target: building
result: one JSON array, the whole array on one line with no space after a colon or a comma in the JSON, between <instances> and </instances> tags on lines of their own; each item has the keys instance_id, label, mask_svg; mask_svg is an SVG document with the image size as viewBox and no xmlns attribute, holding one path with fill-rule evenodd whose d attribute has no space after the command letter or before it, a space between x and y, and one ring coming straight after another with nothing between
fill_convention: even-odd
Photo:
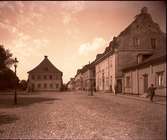
<instances>
[{"instance_id":1,"label":"building","mask_svg":"<svg viewBox=\"0 0 167 140\"><path fill-rule=\"evenodd\" d=\"M77 71L77 75L76 73L74 80L75 84L75 90L80 91L84 89L83 84L82 73L82 69L78 69Z\"/></svg>"},{"instance_id":2,"label":"building","mask_svg":"<svg viewBox=\"0 0 167 140\"><path fill-rule=\"evenodd\" d=\"M148 12L146 7L145 6L137 16L136 14L134 21L124 30L116 37L115 36L109 45L104 52L104 53L97 57L95 61L96 81L96 89L102 91L106 91L110 90L114 92L115 93L121 93L123 92L124 78L124 74L122 70L128 65L135 65L140 57L136 57L140 54L141 54L146 57L148 57L156 51L163 48L166 43L166 38L165 33L163 33L160 29L159 25L153 21L151 16Z\"/></svg>"},{"instance_id":3,"label":"building","mask_svg":"<svg viewBox=\"0 0 167 140\"><path fill-rule=\"evenodd\" d=\"M95 77L96 81L96 90L99 91L107 91L114 92L115 78L115 57L114 50L111 50L113 46L111 44L114 42L111 42L109 47L106 48L103 54L99 54L96 56L95 63L95 71L96 79Z\"/></svg>"},{"instance_id":4,"label":"building","mask_svg":"<svg viewBox=\"0 0 167 140\"><path fill-rule=\"evenodd\" d=\"M67 84L67 89L71 91L75 90L75 83L74 78L71 78L69 82Z\"/></svg>"},{"instance_id":5,"label":"building","mask_svg":"<svg viewBox=\"0 0 167 140\"><path fill-rule=\"evenodd\" d=\"M82 74L83 86L83 90L87 91L91 91L95 90L95 66L93 61L92 63L90 63L86 65L82 68Z\"/></svg>"},{"instance_id":6,"label":"building","mask_svg":"<svg viewBox=\"0 0 167 140\"><path fill-rule=\"evenodd\" d=\"M60 91L62 87L63 82L62 81L62 77L63 73L54 66L49 60L47 56L45 56L43 61L37 66L35 68L28 72L29 76L28 77L28 91Z\"/></svg>"},{"instance_id":7,"label":"building","mask_svg":"<svg viewBox=\"0 0 167 140\"><path fill-rule=\"evenodd\" d=\"M146 58L145 57L144 59L145 55L141 54L138 55L138 63L135 65L128 66L123 69L124 75L124 86L123 91L124 93L141 95L142 94L147 93L148 87L152 84L153 84L157 87L156 88L155 94L158 95L162 96L166 96L166 49L164 49L164 51L155 52L154 54L150 55Z\"/></svg>"}]
</instances>

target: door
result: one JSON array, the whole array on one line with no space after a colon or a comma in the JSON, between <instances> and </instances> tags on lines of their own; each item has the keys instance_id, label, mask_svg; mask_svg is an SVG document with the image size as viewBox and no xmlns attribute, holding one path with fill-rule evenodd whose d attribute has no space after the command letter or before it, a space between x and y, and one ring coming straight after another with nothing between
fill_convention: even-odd
<instances>
[{"instance_id":1,"label":"door","mask_svg":"<svg viewBox=\"0 0 167 140\"><path fill-rule=\"evenodd\" d=\"M122 80L120 79L118 80L117 81L117 91L118 93L122 93Z\"/></svg>"},{"instance_id":2,"label":"door","mask_svg":"<svg viewBox=\"0 0 167 140\"><path fill-rule=\"evenodd\" d=\"M143 76L143 81L144 93L147 93L148 85L148 75L146 74L144 75Z\"/></svg>"}]
</instances>

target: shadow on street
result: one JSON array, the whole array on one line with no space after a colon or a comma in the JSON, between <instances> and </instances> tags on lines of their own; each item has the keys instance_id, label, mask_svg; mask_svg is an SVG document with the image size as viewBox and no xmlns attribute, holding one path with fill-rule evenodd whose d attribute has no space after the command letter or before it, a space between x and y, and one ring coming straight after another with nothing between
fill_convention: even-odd
<instances>
[{"instance_id":1,"label":"shadow on street","mask_svg":"<svg viewBox=\"0 0 167 140\"><path fill-rule=\"evenodd\" d=\"M14 100L13 96L0 96L0 108L10 108L19 107L23 107L31 105L37 103L45 102L49 102L49 104L53 104L51 103L56 100L61 100L58 98L54 98L38 97L18 97L17 100L17 105L14 105Z\"/></svg>"},{"instance_id":2,"label":"shadow on street","mask_svg":"<svg viewBox=\"0 0 167 140\"><path fill-rule=\"evenodd\" d=\"M16 115L12 114L0 113L0 126L4 124L14 123L15 121L19 119ZM0 129L0 134L4 132L4 131Z\"/></svg>"},{"instance_id":3,"label":"shadow on street","mask_svg":"<svg viewBox=\"0 0 167 140\"><path fill-rule=\"evenodd\" d=\"M16 122L14 121L18 120L18 117L14 114L12 114L0 113L0 125L11 123Z\"/></svg>"}]
</instances>

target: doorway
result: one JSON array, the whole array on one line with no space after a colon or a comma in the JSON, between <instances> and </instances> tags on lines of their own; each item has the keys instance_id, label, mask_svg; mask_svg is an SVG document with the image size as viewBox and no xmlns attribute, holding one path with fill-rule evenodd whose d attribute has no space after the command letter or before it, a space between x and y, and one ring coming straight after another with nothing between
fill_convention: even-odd
<instances>
[{"instance_id":1,"label":"doorway","mask_svg":"<svg viewBox=\"0 0 167 140\"><path fill-rule=\"evenodd\" d=\"M119 79L117 81L117 93L122 93L122 81L123 80Z\"/></svg>"},{"instance_id":2,"label":"doorway","mask_svg":"<svg viewBox=\"0 0 167 140\"><path fill-rule=\"evenodd\" d=\"M144 75L143 76L143 81L144 93L147 93L148 85L148 75L146 74Z\"/></svg>"}]
</instances>

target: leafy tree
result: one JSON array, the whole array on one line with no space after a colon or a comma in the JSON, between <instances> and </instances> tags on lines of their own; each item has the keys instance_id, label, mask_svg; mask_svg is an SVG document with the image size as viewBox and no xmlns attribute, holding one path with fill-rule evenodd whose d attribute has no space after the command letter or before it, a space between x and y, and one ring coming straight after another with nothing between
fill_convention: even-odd
<instances>
[{"instance_id":1,"label":"leafy tree","mask_svg":"<svg viewBox=\"0 0 167 140\"><path fill-rule=\"evenodd\" d=\"M4 48L3 45L0 45L0 90L13 89L15 87L19 80L18 77L16 77L15 73L11 70L8 68L14 63L14 59L12 57L12 52L11 54L9 50Z\"/></svg>"},{"instance_id":2,"label":"leafy tree","mask_svg":"<svg viewBox=\"0 0 167 140\"><path fill-rule=\"evenodd\" d=\"M11 58L12 56L12 52L11 54L9 50L4 48L3 45L0 45L0 69L7 67L11 67L14 62L14 60L15 59Z\"/></svg>"}]
</instances>

